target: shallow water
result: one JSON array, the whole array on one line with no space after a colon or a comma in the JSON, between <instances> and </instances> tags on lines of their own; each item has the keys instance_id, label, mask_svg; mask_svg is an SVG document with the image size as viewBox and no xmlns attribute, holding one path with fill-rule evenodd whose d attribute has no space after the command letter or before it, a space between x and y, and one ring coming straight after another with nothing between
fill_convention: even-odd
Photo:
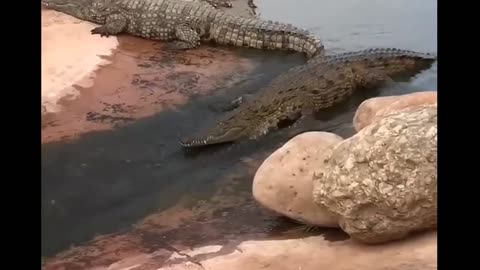
<instances>
[{"instance_id":1,"label":"shallow water","mask_svg":"<svg viewBox=\"0 0 480 270\"><path fill-rule=\"evenodd\" d=\"M166 111L114 131L89 134L74 142L44 144L42 151L42 256L50 256L75 244L83 243L96 235L128 230L130 225L139 221L147 215L167 209L186 199L189 207L193 207L200 201L211 201L225 186L234 185L234 191L225 192L228 196L237 197L233 204L211 203L219 214L218 220L229 221L230 226L221 233L262 236L267 235L284 221L260 209L250 198L252 176L260 161L289 138L305 130L327 130L348 138L353 132L351 124L356 107L365 99L372 96L398 94L426 90L436 90L436 66L408 82L402 82L399 86L368 93L359 93L348 102L330 110L316 119L307 119L294 127L267 136L257 141L250 141L228 146L214 147L198 153L181 151L177 141L180 136L213 123L221 115L207 108L208 106L254 90L264 85L274 76L290 66L301 63L301 59L297 56L238 49L241 54L247 55L262 63L249 79L229 89L222 89L217 96L196 98L188 104L174 111ZM436 0L408 0L383 1L379 0L261 0L256 3L262 18L283 21L307 28L322 38L327 49L332 53L369 47L386 46L425 51L437 51ZM193 244L207 242L201 229L189 224L187 229ZM168 236L181 240L188 236L181 229ZM235 212L235 217L224 214ZM217 226L228 224L219 222ZM241 205L235 205L236 199Z\"/></svg>"}]
</instances>

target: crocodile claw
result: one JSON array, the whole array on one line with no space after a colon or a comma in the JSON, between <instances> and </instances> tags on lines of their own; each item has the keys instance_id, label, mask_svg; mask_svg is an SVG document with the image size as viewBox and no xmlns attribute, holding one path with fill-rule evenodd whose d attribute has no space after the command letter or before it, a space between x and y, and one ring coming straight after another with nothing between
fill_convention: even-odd
<instances>
[{"instance_id":1,"label":"crocodile claw","mask_svg":"<svg viewBox=\"0 0 480 270\"><path fill-rule=\"evenodd\" d=\"M109 37L110 35L106 29L102 26L94 28L90 31L92 35L97 34L98 34L102 37Z\"/></svg>"},{"instance_id":2,"label":"crocodile claw","mask_svg":"<svg viewBox=\"0 0 480 270\"><path fill-rule=\"evenodd\" d=\"M215 8L222 7L231 8L234 6L230 3L225 1L213 0L207 0L205 1L209 3L209 4Z\"/></svg>"}]
</instances>

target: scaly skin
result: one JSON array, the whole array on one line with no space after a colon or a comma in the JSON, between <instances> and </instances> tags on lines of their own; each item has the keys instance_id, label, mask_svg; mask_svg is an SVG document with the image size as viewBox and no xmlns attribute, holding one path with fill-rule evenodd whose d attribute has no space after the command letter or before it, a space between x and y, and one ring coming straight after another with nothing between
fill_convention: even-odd
<instances>
[{"instance_id":1,"label":"scaly skin","mask_svg":"<svg viewBox=\"0 0 480 270\"><path fill-rule=\"evenodd\" d=\"M240 104L238 108L228 113L225 118L203 135L181 141L181 145L186 148L232 142L243 139L254 139L266 134L270 131L278 128L278 124L284 121L295 121L301 117L325 108L331 107L345 100L353 94L355 90L377 88L393 81L396 76L402 75L413 76L422 71L429 68L436 60L436 55L397 49L374 48L365 50L322 57L311 59L307 64L295 67L273 80L266 88L262 89L256 98L250 98Z\"/></svg>"},{"instance_id":2,"label":"scaly skin","mask_svg":"<svg viewBox=\"0 0 480 270\"><path fill-rule=\"evenodd\" d=\"M154 40L169 41L174 41L174 49L191 49L200 45L200 41L212 41L222 45L230 45L262 49L288 50L304 53L309 57L323 54L324 48L321 41L308 32L290 25L252 18L230 15L211 5L224 5L225 1L213 0L203 0L204 2L192 2L181 0L42 0L43 6L71 15L80 19L96 23L102 25L92 30L92 34L98 34L102 36L117 35L123 33Z\"/></svg>"},{"instance_id":3,"label":"scaly skin","mask_svg":"<svg viewBox=\"0 0 480 270\"><path fill-rule=\"evenodd\" d=\"M232 4L228 2L219 0L200 0L198 1L203 1L208 3L214 7L216 8L220 6L223 7L231 8L232 6Z\"/></svg>"}]
</instances>

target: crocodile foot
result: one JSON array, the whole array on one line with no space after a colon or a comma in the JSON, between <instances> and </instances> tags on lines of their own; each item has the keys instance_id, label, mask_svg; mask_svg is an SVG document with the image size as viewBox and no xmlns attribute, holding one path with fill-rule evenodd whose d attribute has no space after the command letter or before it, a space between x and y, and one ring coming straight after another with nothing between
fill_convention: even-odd
<instances>
[{"instance_id":1,"label":"crocodile foot","mask_svg":"<svg viewBox=\"0 0 480 270\"><path fill-rule=\"evenodd\" d=\"M181 41L174 41L168 43L167 46L168 49L174 51L183 51L196 48L199 44L199 43L196 45L189 43Z\"/></svg>"},{"instance_id":2,"label":"crocodile foot","mask_svg":"<svg viewBox=\"0 0 480 270\"><path fill-rule=\"evenodd\" d=\"M98 34L102 37L109 37L110 35L110 34L106 26L100 26L98 27L97 27L91 30L91 34L93 35Z\"/></svg>"},{"instance_id":3,"label":"crocodile foot","mask_svg":"<svg viewBox=\"0 0 480 270\"><path fill-rule=\"evenodd\" d=\"M246 94L228 102L223 104L215 105L209 105L210 109L216 112L226 112L231 111L239 107L241 104L246 102L247 100L252 99L252 95L250 94Z\"/></svg>"},{"instance_id":4,"label":"crocodile foot","mask_svg":"<svg viewBox=\"0 0 480 270\"><path fill-rule=\"evenodd\" d=\"M203 0L208 3L214 7L216 8L221 7L232 8L232 4L226 1L216 0Z\"/></svg>"}]
</instances>

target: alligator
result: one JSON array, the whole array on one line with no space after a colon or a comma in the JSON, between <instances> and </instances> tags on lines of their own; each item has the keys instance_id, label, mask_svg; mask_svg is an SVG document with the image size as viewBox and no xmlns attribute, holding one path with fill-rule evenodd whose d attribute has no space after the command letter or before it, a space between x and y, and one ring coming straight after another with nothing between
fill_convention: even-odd
<instances>
[{"instance_id":1,"label":"alligator","mask_svg":"<svg viewBox=\"0 0 480 270\"><path fill-rule=\"evenodd\" d=\"M309 59L315 56L324 54L324 47L321 41L308 31L288 24L228 14L214 6L219 5L225 6L227 2L216 0L191 1L181 0L42 0L42 6L71 15L77 18L101 25L92 29L91 33L106 37L123 33L143 38L162 41L171 41L170 45L172 49L186 50L196 48L203 42L213 42L217 44L262 49L294 51L305 54Z\"/></svg>"},{"instance_id":2,"label":"alligator","mask_svg":"<svg viewBox=\"0 0 480 270\"><path fill-rule=\"evenodd\" d=\"M393 48L372 48L368 49L312 58L305 64L291 68L271 81L267 86L259 90L257 94L238 103L237 107L227 112L223 119L210 129L204 131L193 138L183 139L179 142L184 148L188 148L233 142L246 139L255 139L281 127L286 123L292 124L300 118L313 113L318 113L323 109L331 107L349 98L355 91L363 89L376 89L394 82L398 76L409 78L431 67L437 58L436 54L418 52Z\"/></svg>"}]
</instances>

